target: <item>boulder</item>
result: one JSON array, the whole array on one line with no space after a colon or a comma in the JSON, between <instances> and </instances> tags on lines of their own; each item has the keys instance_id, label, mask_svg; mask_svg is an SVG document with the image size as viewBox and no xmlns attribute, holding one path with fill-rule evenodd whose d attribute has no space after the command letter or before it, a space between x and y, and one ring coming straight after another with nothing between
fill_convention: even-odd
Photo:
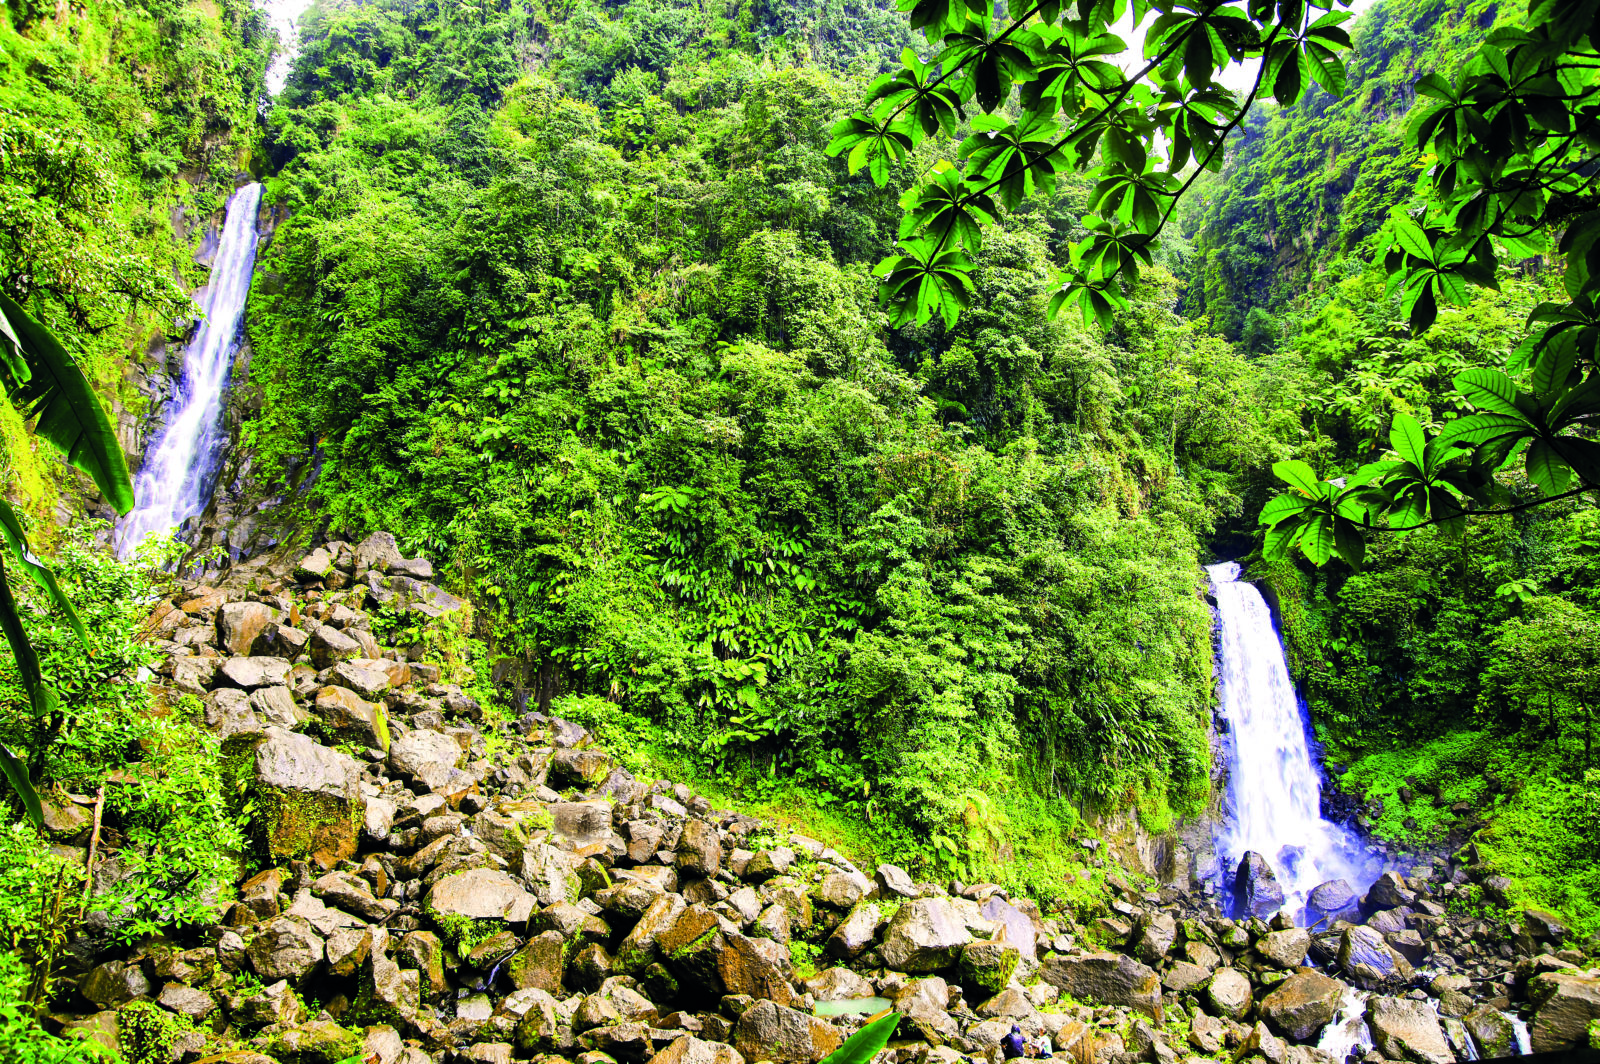
<instances>
[{"instance_id":1,"label":"boulder","mask_svg":"<svg viewBox=\"0 0 1600 1064\"><path fill-rule=\"evenodd\" d=\"M250 655L258 637L268 625L277 620L274 609L260 602L237 602L223 604L218 610L216 622L219 648L224 649L234 656L246 656Z\"/></svg>"},{"instance_id":2,"label":"boulder","mask_svg":"<svg viewBox=\"0 0 1600 1064\"><path fill-rule=\"evenodd\" d=\"M248 699L250 707L263 726L273 726L292 731L305 719L305 714L298 709L288 688L284 686L270 686L257 689L249 693Z\"/></svg>"},{"instance_id":3,"label":"boulder","mask_svg":"<svg viewBox=\"0 0 1600 1064\"><path fill-rule=\"evenodd\" d=\"M387 734L387 715L384 706L364 700L355 692L341 686L325 686L318 691L314 707L316 714L335 735L354 740L370 748L382 747L382 734Z\"/></svg>"},{"instance_id":4,"label":"boulder","mask_svg":"<svg viewBox=\"0 0 1600 1064\"><path fill-rule=\"evenodd\" d=\"M1017 948L1022 959L1031 962L1037 959L1037 933L1032 920L1025 912L998 896L992 896L982 902L979 911L982 918L1004 925L1005 940Z\"/></svg>"},{"instance_id":5,"label":"boulder","mask_svg":"<svg viewBox=\"0 0 1600 1064\"><path fill-rule=\"evenodd\" d=\"M1157 912L1140 920L1134 936L1133 947L1134 954L1147 965L1159 965L1177 940L1177 924L1173 916L1165 912Z\"/></svg>"},{"instance_id":6,"label":"boulder","mask_svg":"<svg viewBox=\"0 0 1600 1064\"><path fill-rule=\"evenodd\" d=\"M1514 1027L1510 1019L1503 1013L1486 1003L1475 1007L1462 1017L1463 1024L1476 1047L1479 1059L1512 1056L1518 1054Z\"/></svg>"},{"instance_id":7,"label":"boulder","mask_svg":"<svg viewBox=\"0 0 1600 1064\"><path fill-rule=\"evenodd\" d=\"M870 889L870 884L862 875L842 872L834 872L824 875L816 890L816 901L834 910L847 911Z\"/></svg>"},{"instance_id":8,"label":"boulder","mask_svg":"<svg viewBox=\"0 0 1600 1064\"><path fill-rule=\"evenodd\" d=\"M264 626L248 652L255 655L278 657L292 662L306 652L310 637L305 631L275 620Z\"/></svg>"},{"instance_id":9,"label":"boulder","mask_svg":"<svg viewBox=\"0 0 1600 1064\"><path fill-rule=\"evenodd\" d=\"M238 1008L232 1010L234 1020L255 1026L261 1025L294 1024L305 1018L305 1010L287 980L280 980L263 988L261 992L244 1000Z\"/></svg>"},{"instance_id":10,"label":"boulder","mask_svg":"<svg viewBox=\"0 0 1600 1064\"><path fill-rule=\"evenodd\" d=\"M331 683L344 687L367 699L378 699L391 687L389 674L382 670L362 667L353 661L341 661L332 667Z\"/></svg>"},{"instance_id":11,"label":"boulder","mask_svg":"<svg viewBox=\"0 0 1600 1064\"><path fill-rule=\"evenodd\" d=\"M177 983L172 983L165 986L157 997L156 1003L169 1011L196 1021L201 1020L215 1010L217 1003L213 997L203 991Z\"/></svg>"},{"instance_id":12,"label":"boulder","mask_svg":"<svg viewBox=\"0 0 1600 1064\"><path fill-rule=\"evenodd\" d=\"M603 799L584 802L565 802L551 803L547 807L552 819L552 829L555 834L567 839L579 847L604 846L613 838L611 804Z\"/></svg>"},{"instance_id":13,"label":"boulder","mask_svg":"<svg viewBox=\"0 0 1600 1064\"><path fill-rule=\"evenodd\" d=\"M1346 929L1340 937L1337 958L1339 969L1358 986L1371 990L1387 985L1397 985L1408 981L1412 973L1411 965L1387 943L1378 931L1369 927L1359 926Z\"/></svg>"},{"instance_id":14,"label":"boulder","mask_svg":"<svg viewBox=\"0 0 1600 1064\"><path fill-rule=\"evenodd\" d=\"M716 972L727 994L746 994L754 998L765 998L782 1005L796 1004L796 998L788 979L789 957L787 949L770 940L749 938L736 933L725 935L725 943L716 955Z\"/></svg>"},{"instance_id":15,"label":"boulder","mask_svg":"<svg viewBox=\"0 0 1600 1064\"><path fill-rule=\"evenodd\" d=\"M152 989L139 964L130 965L117 959L97 966L89 972L80 985L80 990L84 997L104 1009L111 1009L138 998L148 997Z\"/></svg>"},{"instance_id":16,"label":"boulder","mask_svg":"<svg viewBox=\"0 0 1600 1064\"><path fill-rule=\"evenodd\" d=\"M558 931L551 930L533 937L508 961L506 970L513 986L519 989L537 989L545 991L553 996L561 995L565 968L566 938Z\"/></svg>"},{"instance_id":17,"label":"boulder","mask_svg":"<svg viewBox=\"0 0 1600 1064\"><path fill-rule=\"evenodd\" d=\"M404 561L393 534L386 532L374 532L355 546L353 553L353 569L358 579L367 571L375 569L381 572L387 572Z\"/></svg>"},{"instance_id":18,"label":"boulder","mask_svg":"<svg viewBox=\"0 0 1600 1064\"><path fill-rule=\"evenodd\" d=\"M614 957L614 969L620 973L631 975L641 973L658 957L657 939L675 924L686 908L685 900L678 894L663 893L657 896L619 946Z\"/></svg>"},{"instance_id":19,"label":"boulder","mask_svg":"<svg viewBox=\"0 0 1600 1064\"><path fill-rule=\"evenodd\" d=\"M759 1001L741 1014L734 1032L734 1046L747 1060L772 1061L776 1064L810 1064L820 1060L838 1048L842 1040L838 1031L826 1021L768 1001Z\"/></svg>"},{"instance_id":20,"label":"boulder","mask_svg":"<svg viewBox=\"0 0 1600 1064\"><path fill-rule=\"evenodd\" d=\"M829 936L825 944L827 954L836 958L850 959L859 955L873 944L882 921L880 910L874 902L864 900L857 903Z\"/></svg>"},{"instance_id":21,"label":"boulder","mask_svg":"<svg viewBox=\"0 0 1600 1064\"><path fill-rule=\"evenodd\" d=\"M911 981L894 996L892 1007L904 1017L901 1027L902 1036L914 1033L932 1046L944 1045L960 1036L960 1027L948 1011L950 988L942 978L931 976Z\"/></svg>"},{"instance_id":22,"label":"boulder","mask_svg":"<svg viewBox=\"0 0 1600 1064\"><path fill-rule=\"evenodd\" d=\"M514 878L505 872L488 868L476 868L447 875L438 880L423 899L424 908L441 916L455 915L472 919L497 919L515 923L527 923L536 906L535 898Z\"/></svg>"},{"instance_id":23,"label":"boulder","mask_svg":"<svg viewBox=\"0 0 1600 1064\"><path fill-rule=\"evenodd\" d=\"M1335 921L1359 922L1361 915L1359 897L1347 881L1341 879L1327 881L1314 888L1307 897L1303 915L1304 927L1314 932L1330 929Z\"/></svg>"},{"instance_id":24,"label":"boulder","mask_svg":"<svg viewBox=\"0 0 1600 1064\"><path fill-rule=\"evenodd\" d=\"M450 772L461 762L464 752L454 738L437 732L419 728L411 731L392 743L388 758L390 766L395 772L408 777L432 789L444 786L450 777Z\"/></svg>"},{"instance_id":25,"label":"boulder","mask_svg":"<svg viewBox=\"0 0 1600 1064\"><path fill-rule=\"evenodd\" d=\"M721 1042L707 1041L685 1033L676 1039L652 1058L648 1064L745 1064L745 1059L734 1047Z\"/></svg>"},{"instance_id":26,"label":"boulder","mask_svg":"<svg viewBox=\"0 0 1600 1064\"><path fill-rule=\"evenodd\" d=\"M1284 904L1285 896L1268 861L1259 853L1248 851L1242 857L1235 875L1233 887L1234 914L1237 919L1250 916L1265 918L1277 912Z\"/></svg>"},{"instance_id":27,"label":"boulder","mask_svg":"<svg viewBox=\"0 0 1600 1064\"><path fill-rule=\"evenodd\" d=\"M880 950L885 965L894 970L910 973L933 972L953 967L971 936L964 922L946 898L915 898L902 904L885 929Z\"/></svg>"},{"instance_id":28,"label":"boulder","mask_svg":"<svg viewBox=\"0 0 1600 1064\"><path fill-rule=\"evenodd\" d=\"M362 655L362 646L358 641L332 627L325 625L320 625L311 632L308 647L310 656L318 669L329 668L340 662L355 658Z\"/></svg>"},{"instance_id":29,"label":"boulder","mask_svg":"<svg viewBox=\"0 0 1600 1064\"><path fill-rule=\"evenodd\" d=\"M1582 975L1545 972L1534 977L1528 984L1528 998L1537 1007L1531 1031L1532 1048L1535 1053L1566 1051L1586 1045L1589 1024L1600 1017L1600 979Z\"/></svg>"},{"instance_id":30,"label":"boulder","mask_svg":"<svg viewBox=\"0 0 1600 1064\"><path fill-rule=\"evenodd\" d=\"M1314 971L1302 970L1290 976L1260 1002L1259 1015L1277 1033L1297 1042L1308 1041L1334 1018L1347 989L1342 982Z\"/></svg>"},{"instance_id":31,"label":"boulder","mask_svg":"<svg viewBox=\"0 0 1600 1064\"><path fill-rule=\"evenodd\" d=\"M217 670L215 679L218 684L250 690L266 686L280 686L286 684L291 667L289 662L283 658L252 656L248 657L231 657L223 660Z\"/></svg>"},{"instance_id":32,"label":"boulder","mask_svg":"<svg viewBox=\"0 0 1600 1064\"><path fill-rule=\"evenodd\" d=\"M881 862L875 870L875 881L880 897L885 899L900 898L915 898L918 894L917 888L909 873L897 866Z\"/></svg>"},{"instance_id":33,"label":"boulder","mask_svg":"<svg viewBox=\"0 0 1600 1064\"><path fill-rule=\"evenodd\" d=\"M1038 972L1042 979L1078 1000L1130 1008L1160 1022L1163 1016L1160 982L1155 971L1127 956L1116 953L1091 953L1068 957L1047 957Z\"/></svg>"},{"instance_id":34,"label":"boulder","mask_svg":"<svg viewBox=\"0 0 1600 1064\"><path fill-rule=\"evenodd\" d=\"M308 583L325 579L334 569L333 560L328 551L321 547L317 547L299 561L294 570L294 575L297 580Z\"/></svg>"},{"instance_id":35,"label":"boulder","mask_svg":"<svg viewBox=\"0 0 1600 1064\"><path fill-rule=\"evenodd\" d=\"M963 987L973 992L973 1000L987 998L999 993L1008 985L1020 961L1020 952L1016 947L1002 941L982 941L968 943L961 951L958 964L959 980Z\"/></svg>"},{"instance_id":36,"label":"boulder","mask_svg":"<svg viewBox=\"0 0 1600 1064\"><path fill-rule=\"evenodd\" d=\"M1388 1060L1412 1062L1416 1064L1454 1064L1456 1057L1449 1047L1437 1016L1427 1002L1378 996L1374 996L1368 1001L1367 1020L1377 1050Z\"/></svg>"},{"instance_id":37,"label":"boulder","mask_svg":"<svg viewBox=\"0 0 1600 1064\"><path fill-rule=\"evenodd\" d=\"M1298 967L1304 963L1311 944L1311 934L1302 927L1266 933L1256 942L1255 949L1259 956L1276 968L1289 969Z\"/></svg>"},{"instance_id":38,"label":"boulder","mask_svg":"<svg viewBox=\"0 0 1600 1064\"><path fill-rule=\"evenodd\" d=\"M1568 934L1568 929L1558 917L1546 911L1528 908L1523 911L1523 922L1531 938L1537 942L1548 942L1558 948L1562 946Z\"/></svg>"},{"instance_id":39,"label":"boulder","mask_svg":"<svg viewBox=\"0 0 1600 1064\"><path fill-rule=\"evenodd\" d=\"M1413 905L1417 895L1406 887L1404 879L1395 871L1386 871L1380 875L1369 890L1363 907L1367 913Z\"/></svg>"},{"instance_id":40,"label":"boulder","mask_svg":"<svg viewBox=\"0 0 1600 1064\"><path fill-rule=\"evenodd\" d=\"M1238 1021L1248 1011L1253 999L1252 990L1249 980L1244 974L1233 968L1222 968L1215 972L1205 990L1205 999L1209 1012Z\"/></svg>"},{"instance_id":41,"label":"boulder","mask_svg":"<svg viewBox=\"0 0 1600 1064\"><path fill-rule=\"evenodd\" d=\"M254 785L258 804L257 822L265 837L268 850L273 858L312 857L324 870L355 854L364 807L358 786L360 767L352 758L321 745L306 736L268 726L265 739L254 752Z\"/></svg>"},{"instance_id":42,"label":"boulder","mask_svg":"<svg viewBox=\"0 0 1600 1064\"><path fill-rule=\"evenodd\" d=\"M834 967L805 982L806 989L817 1002L863 999L874 996L875 992L871 981L845 967Z\"/></svg>"},{"instance_id":43,"label":"boulder","mask_svg":"<svg viewBox=\"0 0 1600 1064\"><path fill-rule=\"evenodd\" d=\"M714 826L700 819L689 819L684 822L681 834L676 848L675 865L682 873L703 878L713 878L721 869L722 848L720 838Z\"/></svg>"},{"instance_id":44,"label":"boulder","mask_svg":"<svg viewBox=\"0 0 1600 1064\"><path fill-rule=\"evenodd\" d=\"M324 960L324 941L304 921L288 916L282 916L269 921L258 929L247 949L252 968L262 980L270 982L282 979L296 982L309 974Z\"/></svg>"},{"instance_id":45,"label":"boulder","mask_svg":"<svg viewBox=\"0 0 1600 1064\"><path fill-rule=\"evenodd\" d=\"M252 707L249 696L243 691L225 687L211 692L204 699L206 727L225 740L234 736L264 736L263 725Z\"/></svg>"},{"instance_id":46,"label":"boulder","mask_svg":"<svg viewBox=\"0 0 1600 1064\"><path fill-rule=\"evenodd\" d=\"M558 750L551 763L549 776L550 786L557 789L569 787L588 789L596 786L603 782L611 772L613 765L611 756L595 747L578 750Z\"/></svg>"}]
</instances>

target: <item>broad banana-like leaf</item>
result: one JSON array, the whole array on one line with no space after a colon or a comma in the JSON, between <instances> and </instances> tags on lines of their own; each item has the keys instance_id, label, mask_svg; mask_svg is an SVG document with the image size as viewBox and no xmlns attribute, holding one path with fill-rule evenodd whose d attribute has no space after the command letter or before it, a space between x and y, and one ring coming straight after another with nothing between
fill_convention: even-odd
<instances>
[{"instance_id":1,"label":"broad banana-like leaf","mask_svg":"<svg viewBox=\"0 0 1600 1064\"><path fill-rule=\"evenodd\" d=\"M0 533L16 562L28 576L46 592L55 608L63 615L87 650L89 646L86 630L59 586L52 571L31 552L21 522L12 507L4 499L0 499Z\"/></svg>"},{"instance_id":2,"label":"broad banana-like leaf","mask_svg":"<svg viewBox=\"0 0 1600 1064\"><path fill-rule=\"evenodd\" d=\"M36 418L36 433L63 451L71 463L86 472L119 515L128 513L135 501L125 459L109 419L80 368L54 335L27 315L14 301L0 292L0 315L5 321L0 344L12 348L7 352L25 362L30 372L26 380L13 373L15 387L11 396L27 416Z\"/></svg>"},{"instance_id":3,"label":"broad banana-like leaf","mask_svg":"<svg viewBox=\"0 0 1600 1064\"><path fill-rule=\"evenodd\" d=\"M42 807L38 794L28 777L26 767L7 745L0 744L0 770L11 784L21 800L29 819L36 828L42 829L44 825Z\"/></svg>"},{"instance_id":4,"label":"broad banana-like leaf","mask_svg":"<svg viewBox=\"0 0 1600 1064\"><path fill-rule=\"evenodd\" d=\"M10 588L3 560L0 560L0 626L11 649L36 716L46 716L52 708L54 700L47 693L48 689L43 681L36 653L27 637Z\"/></svg>"},{"instance_id":5,"label":"broad banana-like leaf","mask_svg":"<svg viewBox=\"0 0 1600 1064\"><path fill-rule=\"evenodd\" d=\"M823 1060L820 1064L868 1064L885 1047L895 1031L901 1017L899 1013L891 1012L865 1026L847 1039L832 1053Z\"/></svg>"}]
</instances>

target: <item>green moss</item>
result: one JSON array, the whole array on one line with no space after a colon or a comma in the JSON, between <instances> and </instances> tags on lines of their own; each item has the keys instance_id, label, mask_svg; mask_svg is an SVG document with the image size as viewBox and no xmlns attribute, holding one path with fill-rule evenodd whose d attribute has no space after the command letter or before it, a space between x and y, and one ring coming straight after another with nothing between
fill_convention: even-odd
<instances>
[{"instance_id":1,"label":"green moss","mask_svg":"<svg viewBox=\"0 0 1600 1064\"><path fill-rule=\"evenodd\" d=\"M178 1039L196 1028L189 1018L165 1012L151 1002L137 1001L124 1006L118 1013L118 1030L121 1049L129 1064L165 1064L173 1058L172 1047Z\"/></svg>"},{"instance_id":2,"label":"green moss","mask_svg":"<svg viewBox=\"0 0 1600 1064\"><path fill-rule=\"evenodd\" d=\"M361 803L350 803L329 796L286 793L273 788L257 788L255 795L256 814L254 822L268 857L275 860L306 855L315 852L330 852L342 858L354 852L363 814Z\"/></svg>"},{"instance_id":3,"label":"green moss","mask_svg":"<svg viewBox=\"0 0 1600 1064\"><path fill-rule=\"evenodd\" d=\"M480 943L504 928L503 921L486 919L479 920L455 913L441 913L431 908L425 909L425 914L439 932L441 940L459 956L464 956Z\"/></svg>"}]
</instances>

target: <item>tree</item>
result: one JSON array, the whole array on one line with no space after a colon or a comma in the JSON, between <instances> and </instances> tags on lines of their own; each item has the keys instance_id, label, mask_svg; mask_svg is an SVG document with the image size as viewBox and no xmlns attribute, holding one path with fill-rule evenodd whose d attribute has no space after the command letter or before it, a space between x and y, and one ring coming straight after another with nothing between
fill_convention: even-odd
<instances>
[{"instance_id":1,"label":"tree","mask_svg":"<svg viewBox=\"0 0 1600 1064\"><path fill-rule=\"evenodd\" d=\"M1316 85L1340 95L1346 80L1340 55L1351 43L1341 24L1352 16L1306 0L1251 0L1243 7L1220 2L1176 3L1133 0L1134 27L1153 15L1142 45L1143 66L1127 75L1109 60L1125 52L1126 43L1109 29L1128 12L1127 0L1037 0L1002 22L990 0L910 0L911 26L923 30L936 56L925 64L908 48L902 69L872 83L864 109L834 126L830 153L846 155L850 170L865 166L879 186L923 139L970 118L971 134L961 143L955 162L939 161L931 177L905 197L899 251L879 265L882 299L894 323L927 322L938 312L950 326L971 299L971 258L1001 205L1011 211L1035 191L1049 195L1063 170L1087 171L1095 179L1088 236L1073 247L1050 307L1052 315L1070 302L1107 329L1139 278L1180 199L1203 171L1220 169L1225 141L1264 90L1282 105L1294 104ZM1215 82L1220 68L1259 58L1254 85L1241 97Z\"/></svg>"},{"instance_id":2,"label":"tree","mask_svg":"<svg viewBox=\"0 0 1600 1064\"><path fill-rule=\"evenodd\" d=\"M109 503L122 515L132 509L134 498L125 460L109 420L79 367L55 336L32 319L16 302L0 292L0 369L10 398L26 417L36 418L35 433L61 450L71 463L88 474ZM4 561L0 559L0 624L14 657L35 717L46 723L59 713L56 694L42 677L38 659L23 627ZM17 512L0 497L0 533L13 563L42 589L53 606L67 618L86 650L90 649L87 634L50 570L32 553ZM43 822L41 804L24 765L9 748L0 743L0 768L22 801L29 818L39 827Z\"/></svg>"},{"instance_id":3,"label":"tree","mask_svg":"<svg viewBox=\"0 0 1600 1064\"><path fill-rule=\"evenodd\" d=\"M1467 515L1512 512L1600 488L1600 444L1591 438L1600 409L1600 310L1600 191L1594 181L1600 146L1600 4L1593 0L1532 0L1523 30L1495 29L1452 83L1434 72L1417 80L1416 91L1437 104L1414 112L1410 127L1416 148L1433 156L1436 164L1420 183L1427 205L1416 218L1398 210L1380 237L1391 292L1400 291L1414 333L1432 327L1442 304L1467 305L1469 284L1494 288L1501 258L1520 260L1555 251L1563 260L1567 302L1542 302L1529 314L1527 334L1501 370L1475 367L1456 376L1453 383L1474 409L1444 424L1430 440L1420 428L1397 417L1391 435L1399 461L1372 463L1336 483L1321 481L1294 463L1274 467L1293 489L1269 503L1261 515L1268 555L1281 555L1297 547L1318 566L1334 556L1359 569L1367 532L1405 532L1435 523L1459 530ZM1540 496L1514 503L1496 475L1519 465Z\"/></svg>"}]
</instances>

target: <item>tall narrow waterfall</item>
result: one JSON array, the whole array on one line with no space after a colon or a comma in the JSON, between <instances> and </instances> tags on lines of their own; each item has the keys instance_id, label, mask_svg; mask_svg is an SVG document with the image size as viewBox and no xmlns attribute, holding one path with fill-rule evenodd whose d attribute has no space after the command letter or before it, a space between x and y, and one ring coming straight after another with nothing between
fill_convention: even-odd
<instances>
[{"instance_id":1,"label":"tall narrow waterfall","mask_svg":"<svg viewBox=\"0 0 1600 1064\"><path fill-rule=\"evenodd\" d=\"M1362 842L1349 831L1320 817L1320 777L1311 755L1301 708L1268 606L1254 585L1239 581L1240 566L1229 561L1207 567L1216 600L1220 632L1217 666L1222 688L1222 709L1232 737L1229 794L1232 815L1218 842L1233 867L1247 850L1260 853L1270 861L1294 912L1306 893L1323 881L1345 878L1355 890L1364 890L1375 877Z\"/></svg>"},{"instance_id":2,"label":"tall narrow waterfall","mask_svg":"<svg viewBox=\"0 0 1600 1064\"><path fill-rule=\"evenodd\" d=\"M118 554L128 555L152 533L163 533L206 509L226 444L222 423L223 398L229 382L236 338L250 284L257 244L256 217L262 186L253 182L237 190L227 202L225 220L201 306L204 317L185 350L183 371L175 394L167 406L164 430L146 449L143 466L134 479L136 507L121 523L115 536Z\"/></svg>"}]
</instances>

